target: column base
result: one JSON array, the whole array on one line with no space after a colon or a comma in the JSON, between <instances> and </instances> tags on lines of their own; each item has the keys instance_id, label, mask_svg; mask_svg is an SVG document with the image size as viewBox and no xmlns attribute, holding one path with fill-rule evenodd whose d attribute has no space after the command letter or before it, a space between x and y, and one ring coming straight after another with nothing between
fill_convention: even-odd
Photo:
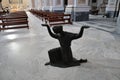
<instances>
[{"instance_id":1,"label":"column base","mask_svg":"<svg viewBox=\"0 0 120 80\"><path fill-rule=\"evenodd\" d=\"M65 12L66 13L72 14L71 15L71 17L73 21L88 21L89 19L89 7L87 6L74 7L72 6L67 6Z\"/></svg>"},{"instance_id":2,"label":"column base","mask_svg":"<svg viewBox=\"0 0 120 80\"><path fill-rule=\"evenodd\" d=\"M53 10L52 12L64 13L64 10Z\"/></svg>"},{"instance_id":3,"label":"column base","mask_svg":"<svg viewBox=\"0 0 120 80\"><path fill-rule=\"evenodd\" d=\"M73 20L76 21L88 21L89 19L89 12L74 12L74 16L72 17L74 17Z\"/></svg>"},{"instance_id":4,"label":"column base","mask_svg":"<svg viewBox=\"0 0 120 80\"><path fill-rule=\"evenodd\" d=\"M107 11L106 16L107 18L118 17L117 13L119 12L117 11ZM116 13L115 15L114 17L114 13Z\"/></svg>"}]
</instances>

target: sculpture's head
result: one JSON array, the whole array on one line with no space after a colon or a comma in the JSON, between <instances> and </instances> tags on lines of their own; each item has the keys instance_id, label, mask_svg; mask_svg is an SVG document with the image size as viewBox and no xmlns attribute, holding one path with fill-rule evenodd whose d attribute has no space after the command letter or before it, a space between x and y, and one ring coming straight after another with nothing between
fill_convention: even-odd
<instances>
[{"instance_id":1,"label":"sculpture's head","mask_svg":"<svg viewBox=\"0 0 120 80\"><path fill-rule=\"evenodd\" d=\"M63 26L55 26L51 29L53 29L54 33L59 33L63 32Z\"/></svg>"}]
</instances>

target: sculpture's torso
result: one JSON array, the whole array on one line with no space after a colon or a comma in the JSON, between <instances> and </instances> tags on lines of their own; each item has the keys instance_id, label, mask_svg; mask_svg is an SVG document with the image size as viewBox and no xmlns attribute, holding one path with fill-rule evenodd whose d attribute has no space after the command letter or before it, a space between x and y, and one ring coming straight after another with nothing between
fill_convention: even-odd
<instances>
[{"instance_id":1,"label":"sculpture's torso","mask_svg":"<svg viewBox=\"0 0 120 80\"><path fill-rule=\"evenodd\" d=\"M68 32L64 32L64 35L60 35L58 39L61 47L70 47L71 45L72 38L74 34Z\"/></svg>"}]
</instances>

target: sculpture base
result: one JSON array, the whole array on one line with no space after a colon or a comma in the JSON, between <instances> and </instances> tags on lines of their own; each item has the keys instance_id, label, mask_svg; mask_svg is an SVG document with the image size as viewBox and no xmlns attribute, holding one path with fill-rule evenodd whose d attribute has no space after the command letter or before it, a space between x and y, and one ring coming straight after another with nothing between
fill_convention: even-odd
<instances>
[{"instance_id":1,"label":"sculpture base","mask_svg":"<svg viewBox=\"0 0 120 80\"><path fill-rule=\"evenodd\" d=\"M74 56L70 55L73 53L69 53L71 50L67 52L70 54L65 54L67 55L62 54L61 47L57 47L59 48L55 48L48 51L49 59L49 60L51 60L44 65L49 65L57 67L66 68L67 67L80 66L81 63L86 63L87 61L87 59L82 59L78 60L72 57ZM68 48L68 50L69 50L69 49Z\"/></svg>"},{"instance_id":2,"label":"sculpture base","mask_svg":"<svg viewBox=\"0 0 120 80\"><path fill-rule=\"evenodd\" d=\"M80 66L81 63L86 63L87 61L87 59L83 59L77 60L75 59L71 62L67 63L61 62L63 61L55 63L49 62L48 62L45 64L46 66L49 65L56 67L66 68L69 67Z\"/></svg>"}]
</instances>

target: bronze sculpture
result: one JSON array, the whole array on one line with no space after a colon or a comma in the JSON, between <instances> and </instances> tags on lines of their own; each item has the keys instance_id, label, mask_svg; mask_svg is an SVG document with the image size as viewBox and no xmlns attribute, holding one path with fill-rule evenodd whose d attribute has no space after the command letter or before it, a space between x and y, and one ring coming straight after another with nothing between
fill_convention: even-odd
<instances>
[{"instance_id":1,"label":"bronze sculpture","mask_svg":"<svg viewBox=\"0 0 120 80\"><path fill-rule=\"evenodd\" d=\"M45 64L45 65L49 65L49 64L57 66L61 66L68 67L73 66L80 65L80 63L87 62L87 59L82 59L78 60L74 59L72 54L71 47L71 41L75 39L77 39L81 37L82 37L83 33L85 28L89 28L89 26L82 26L82 27L79 33L77 34L63 31L63 26L54 26L53 29L54 33L52 32L49 26L50 25L44 24L42 24L42 26L46 26L51 37L52 37L59 40L60 46L60 47L49 50L48 52L50 60L50 62Z\"/></svg>"}]
</instances>

